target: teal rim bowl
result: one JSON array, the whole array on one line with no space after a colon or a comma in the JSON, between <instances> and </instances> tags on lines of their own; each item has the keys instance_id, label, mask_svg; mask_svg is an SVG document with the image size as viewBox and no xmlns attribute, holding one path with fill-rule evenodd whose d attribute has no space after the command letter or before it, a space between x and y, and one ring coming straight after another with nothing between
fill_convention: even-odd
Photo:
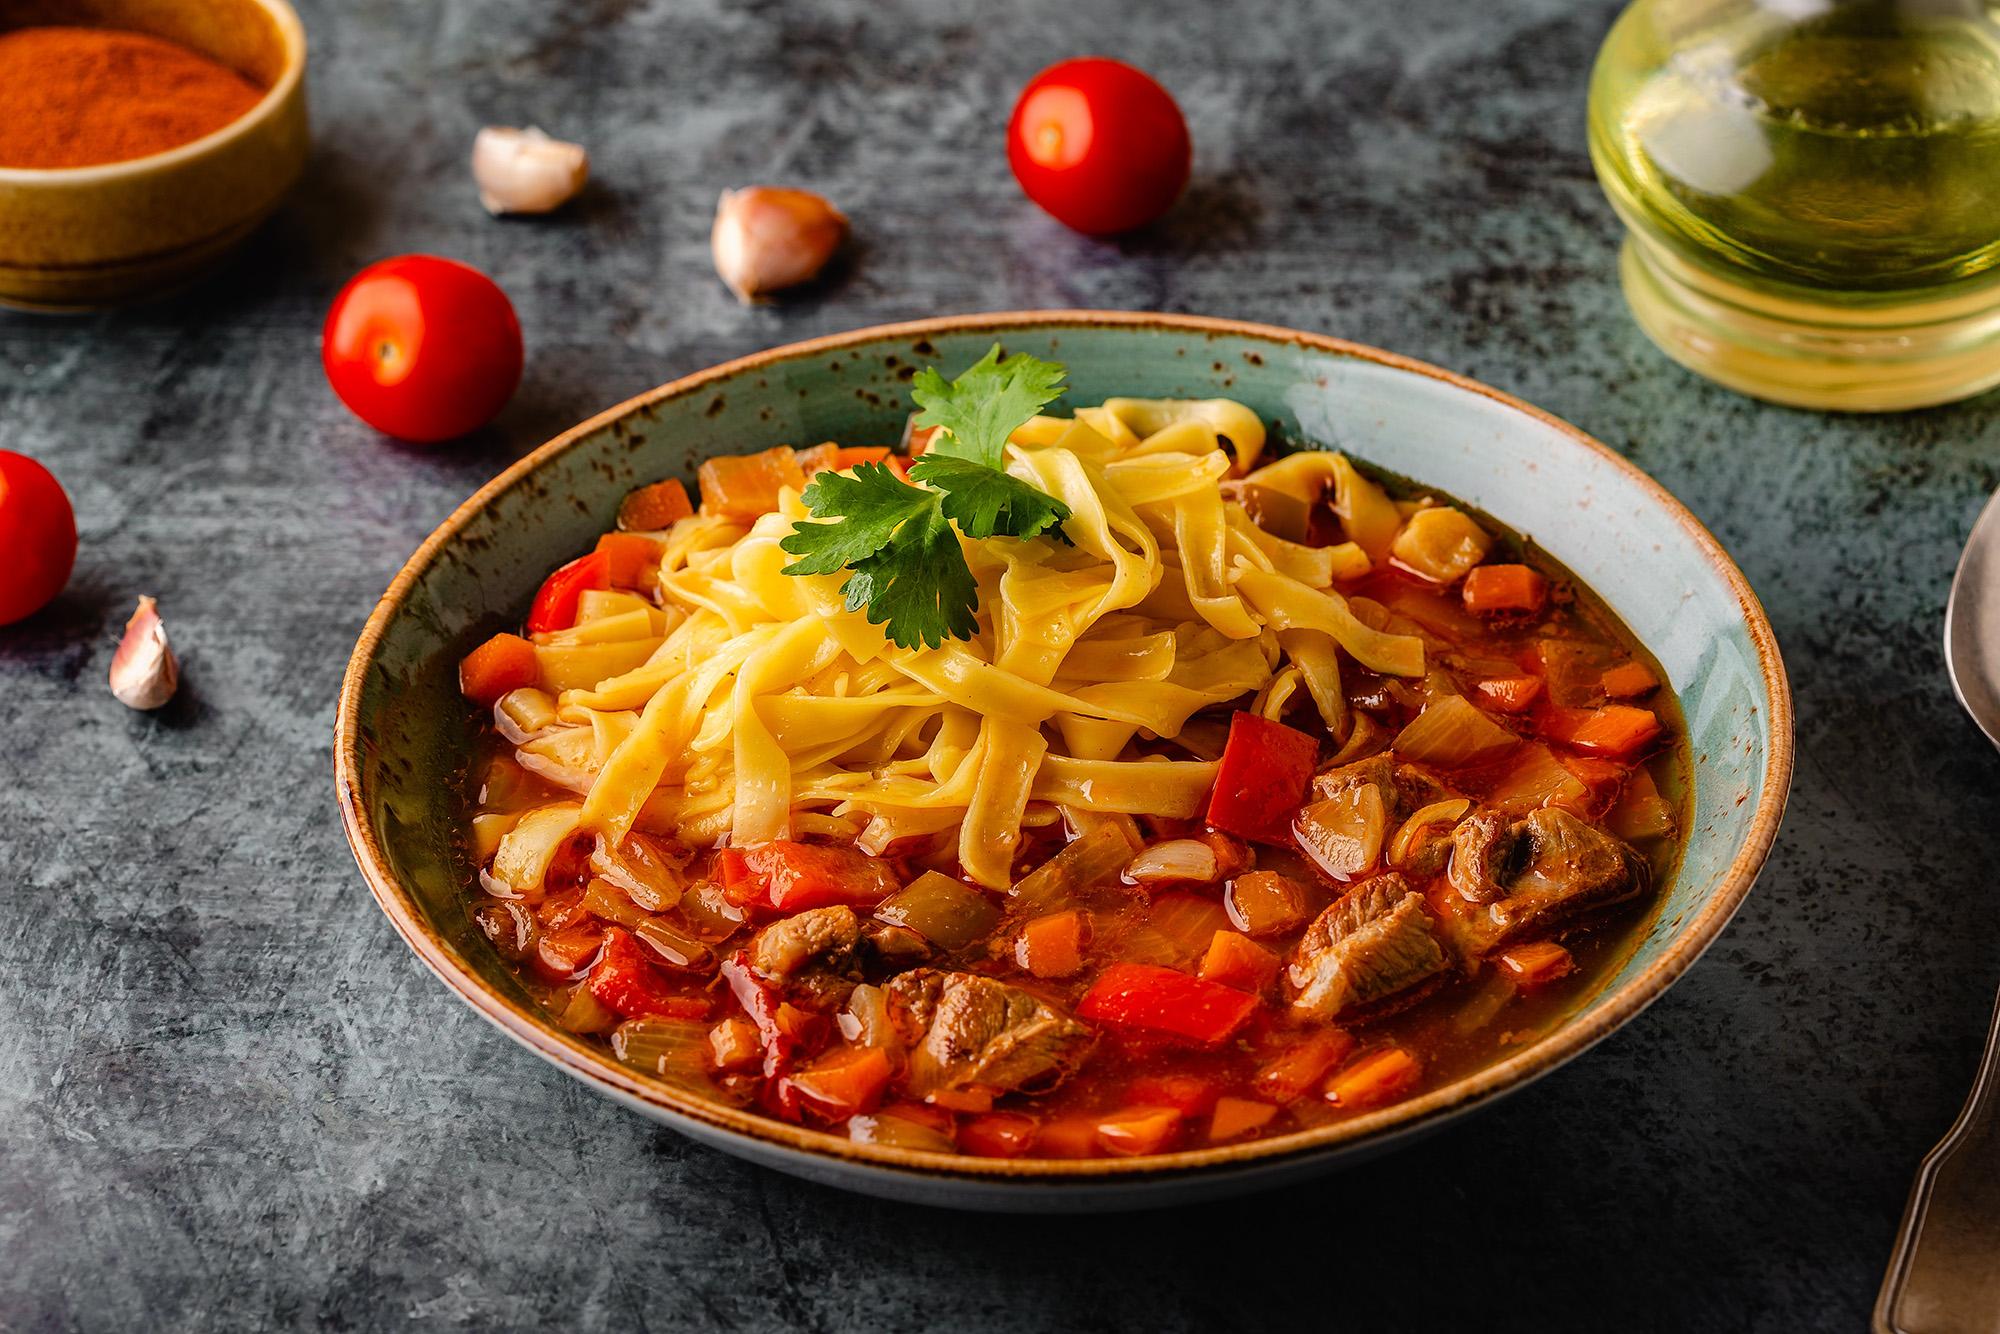
<instances>
[{"instance_id":1,"label":"teal rim bowl","mask_svg":"<svg viewBox=\"0 0 2000 1334\"><path fill-rule=\"evenodd\" d=\"M343 680L334 745L338 801L352 848L378 903L423 962L479 1013L529 1050L613 1099L708 1144L800 1176L877 1195L968 1208L1029 1211L1123 1208L1211 1197L1289 1180L1383 1151L1519 1088L1600 1041L1662 993L1718 936L1754 882L1779 828L1793 764L1792 703L1770 623L1742 574L1702 524L1645 473L1574 427L1489 387L1422 363L1338 339L1228 320L1133 313L1070 311L973 315L870 328L773 349L682 378L617 406L545 444L479 490L420 546L369 617ZM901 431L915 369L967 365L995 342L1067 364L1072 404L1114 396L1238 398L1294 443L1338 449L1475 505L1534 541L1593 588L1661 663L1684 709L1694 762L1692 813L1680 865L1632 956L1554 1030L1490 1065L1407 1101L1334 1124L1240 1144L1121 1159L999 1160L867 1145L705 1100L655 1082L559 1027L533 1003L471 922L457 792L475 730L456 688L456 660L488 634L517 625L545 572L592 545L632 486L693 471L703 457L788 444L894 442Z\"/></svg>"}]
</instances>

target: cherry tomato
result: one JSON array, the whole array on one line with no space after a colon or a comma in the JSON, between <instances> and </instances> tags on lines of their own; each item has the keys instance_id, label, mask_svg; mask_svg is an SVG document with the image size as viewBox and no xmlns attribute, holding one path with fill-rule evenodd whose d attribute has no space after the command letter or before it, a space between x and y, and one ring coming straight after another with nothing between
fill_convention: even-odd
<instances>
[{"instance_id":1,"label":"cherry tomato","mask_svg":"<svg viewBox=\"0 0 2000 1334\"><path fill-rule=\"evenodd\" d=\"M21 454L0 450L0 569L7 572L0 580L0 626L22 620L50 602L63 588L72 570L77 549L77 534L72 506L61 485L43 465Z\"/></svg>"},{"instance_id":2,"label":"cherry tomato","mask_svg":"<svg viewBox=\"0 0 2000 1334\"><path fill-rule=\"evenodd\" d=\"M1029 198L1062 222L1086 234L1103 235L1131 230L1158 217L1176 200L1189 179L1191 151L1186 121L1172 96L1146 73L1122 62L1094 57L1063 61L1044 70L1026 86L1015 106L1008 131L1008 162Z\"/></svg>"},{"instance_id":3,"label":"cherry tomato","mask_svg":"<svg viewBox=\"0 0 2000 1334\"><path fill-rule=\"evenodd\" d=\"M410 442L429 443L461 436L488 422L507 403L519 382L523 361L523 338L513 307L501 289L479 271L456 261L427 255L407 255L375 263L357 274L336 297L323 328L322 358L332 388L355 414L380 431Z\"/></svg>"}]
</instances>

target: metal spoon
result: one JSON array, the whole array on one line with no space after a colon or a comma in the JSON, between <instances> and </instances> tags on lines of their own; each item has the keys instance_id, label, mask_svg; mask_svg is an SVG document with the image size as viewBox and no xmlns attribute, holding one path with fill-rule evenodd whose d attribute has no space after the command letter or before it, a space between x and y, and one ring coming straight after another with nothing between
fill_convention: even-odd
<instances>
[{"instance_id":1,"label":"metal spoon","mask_svg":"<svg viewBox=\"0 0 2000 1334\"><path fill-rule=\"evenodd\" d=\"M1922 1163L1907 1204L1897 1244L1876 1305L1873 1325L1878 1334L2000 1334L2000 1007L1996 1010L1981 1063L1970 1096L1955 1123ZM1953 581L1945 619L1944 648L1948 671L1958 700L1989 739L2000 747L2000 494L1995 494L1976 521Z\"/></svg>"}]
</instances>

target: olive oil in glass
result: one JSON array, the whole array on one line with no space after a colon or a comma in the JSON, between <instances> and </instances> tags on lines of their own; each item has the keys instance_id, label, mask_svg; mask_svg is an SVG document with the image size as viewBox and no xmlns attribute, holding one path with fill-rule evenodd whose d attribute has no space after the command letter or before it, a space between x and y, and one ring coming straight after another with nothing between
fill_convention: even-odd
<instances>
[{"instance_id":1,"label":"olive oil in glass","mask_svg":"<svg viewBox=\"0 0 2000 1334\"><path fill-rule=\"evenodd\" d=\"M1620 264L1626 295L1639 324L1670 356L1719 383L1762 398L1803 406L1863 411L1904 409L1958 399L2000 383L2000 4L1963 0L1638 0L1618 20L1599 55L1590 87L1590 147L1600 182L1630 231Z\"/></svg>"}]
</instances>

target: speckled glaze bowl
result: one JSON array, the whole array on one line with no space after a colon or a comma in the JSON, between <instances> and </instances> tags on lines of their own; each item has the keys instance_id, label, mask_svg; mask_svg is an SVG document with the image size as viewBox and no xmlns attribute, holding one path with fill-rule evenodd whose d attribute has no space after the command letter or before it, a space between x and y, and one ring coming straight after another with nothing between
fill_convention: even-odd
<instances>
[{"instance_id":1,"label":"speckled glaze bowl","mask_svg":"<svg viewBox=\"0 0 2000 1334\"><path fill-rule=\"evenodd\" d=\"M54 311L84 310L156 296L189 283L216 265L269 215L303 172L309 149L304 74L307 50L304 29L288 0L0 0L0 30L44 24L121 28L170 39L215 58L266 86L266 95L245 115L210 135L156 155L99 165L56 169L0 168L0 305Z\"/></svg>"},{"instance_id":2,"label":"speckled glaze bowl","mask_svg":"<svg viewBox=\"0 0 2000 1334\"><path fill-rule=\"evenodd\" d=\"M1779 826L1792 768L1792 708L1786 676L1768 621L1740 572L1705 529L1661 487L1603 445L1544 413L1472 381L1368 347L1276 328L1192 317L1063 312L969 316L869 329L772 350L680 379L623 404L549 442L479 490L420 547L369 618L342 685L334 750L339 804L356 857L380 905L419 957L456 993L520 1044L611 1098L705 1143L805 1178L889 1197L976 1209L1042 1211L1124 1208L1221 1196L1319 1172L1407 1141L1516 1089L1588 1049L1660 995L1720 933L1758 874ZM556 1026L533 1005L471 923L466 890L472 879L452 799L473 733L455 689L455 661L485 636L518 623L545 572L592 545L630 486L691 471L704 455L834 439L856 443L897 439L913 369L933 361L952 371L994 343L1067 363L1073 403L1114 396L1233 396L1276 422L1287 439L1346 451L1469 501L1533 538L1595 588L1663 664L1684 706L1697 764L1693 815L1682 865L1634 956L1560 1028L1477 1073L1387 1109L1324 1127L1239 1145L1116 1160L991 1160L864 1145L694 1098L649 1080Z\"/></svg>"}]
</instances>

